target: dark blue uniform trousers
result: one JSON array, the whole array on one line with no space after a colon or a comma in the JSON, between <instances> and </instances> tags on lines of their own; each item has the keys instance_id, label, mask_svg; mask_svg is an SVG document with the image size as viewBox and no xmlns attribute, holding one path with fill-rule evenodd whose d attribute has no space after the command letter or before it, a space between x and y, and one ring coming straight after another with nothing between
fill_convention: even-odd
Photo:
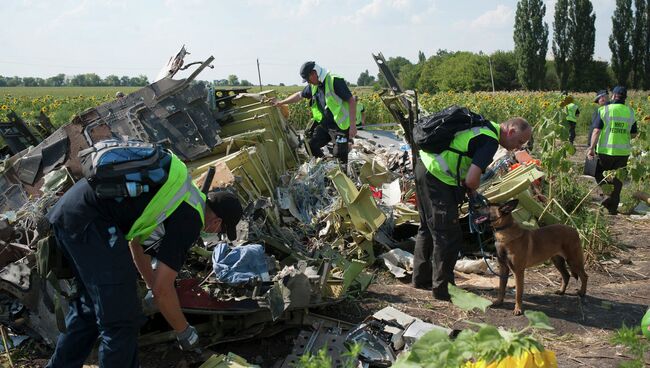
<instances>
[{"instance_id":1,"label":"dark blue uniform trousers","mask_svg":"<svg viewBox=\"0 0 650 368\"><path fill-rule=\"evenodd\" d=\"M415 174L418 209L420 217L420 224L415 241L413 273L412 278L413 286L421 288L432 288L434 297L448 295L448 283L455 284L454 275L454 269L463 240L462 232L458 220L458 204L462 201L463 191L458 187L450 186L440 181L428 172L422 161L418 158L416 163Z\"/></svg>"},{"instance_id":2,"label":"dark blue uniform trousers","mask_svg":"<svg viewBox=\"0 0 650 368\"><path fill-rule=\"evenodd\" d=\"M79 284L79 296L69 301L69 310L65 318L66 332L59 336L54 354L47 366L51 368L67 367L81 367L92 350L98 336L100 340L99 351L99 367L108 368L116 367L125 368L139 366L137 355L137 338L143 318L140 300L137 293L137 274L126 239L116 226L99 219L94 219L81 234L73 235L64 229L53 226L60 247L70 262Z\"/></svg>"}]
</instances>

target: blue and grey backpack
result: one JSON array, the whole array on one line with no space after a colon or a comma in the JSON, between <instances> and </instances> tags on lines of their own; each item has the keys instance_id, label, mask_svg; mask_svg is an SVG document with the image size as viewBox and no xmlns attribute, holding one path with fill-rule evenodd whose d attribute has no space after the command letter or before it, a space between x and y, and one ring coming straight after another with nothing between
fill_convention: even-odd
<instances>
[{"instance_id":1,"label":"blue and grey backpack","mask_svg":"<svg viewBox=\"0 0 650 368\"><path fill-rule=\"evenodd\" d=\"M110 139L99 141L89 148L79 152L83 174L100 198L113 198L134 197L155 187L160 186L166 181L171 160L170 154L159 145L144 142L139 140L124 138L122 139Z\"/></svg>"}]
</instances>

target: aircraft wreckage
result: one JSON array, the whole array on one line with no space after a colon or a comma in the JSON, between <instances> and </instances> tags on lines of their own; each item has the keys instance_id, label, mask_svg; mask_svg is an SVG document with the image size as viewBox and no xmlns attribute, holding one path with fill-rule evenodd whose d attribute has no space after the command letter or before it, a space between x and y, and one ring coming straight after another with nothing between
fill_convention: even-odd
<instances>
[{"instance_id":1,"label":"aircraft wreckage","mask_svg":"<svg viewBox=\"0 0 650 368\"><path fill-rule=\"evenodd\" d=\"M184 161L198 184L203 184L211 167L216 168L208 186L235 191L246 206L235 243L230 245L215 236L202 237L192 249L176 283L182 309L203 336L204 346L254 337L273 324L312 325L317 320L316 332L329 326L341 328L341 322L317 316L307 310L340 301L350 293L362 292L371 283L373 275L365 269L376 261L375 252L388 252L381 258L398 278L409 272L408 258L402 250L412 248L419 217L414 205L415 193L411 167L411 145L399 138L381 143L385 131L361 132L351 151L348 166L343 171L336 160L309 160L302 148L302 138L288 122L288 111L270 105L275 91L247 93L245 89L216 90L194 80L214 59L184 65L185 47L168 63L154 83L118 99L79 113L71 122L55 130L44 115L34 126L42 141L15 115L7 122L0 122L0 132L13 155L1 162L0 175L0 321L16 332L36 337L53 346L66 308L64 296L74 288L71 280L56 281L39 271L39 246L49 227L43 215L82 174L78 153L105 138L127 136L164 145ZM544 175L533 165L523 165L484 186L487 198L518 197L524 205L516 213L520 222L533 226L540 215L546 223L558 222L530 195L529 185ZM417 95L400 89L380 53L375 60L392 87L380 96L408 138L411 127L418 116ZM141 330L141 345L172 341L173 335L155 314ZM361 353L371 360L391 362L394 358L383 341L373 341ZM357 328L348 336L356 341L376 339L376 334ZM193 65L195 69L186 79L173 79L177 72ZM503 160L495 166L496 173L504 168ZM294 358L305 352L304 348L291 354ZM251 256L256 262L237 262ZM239 269L237 264L254 265ZM309 332L303 339L312 341Z\"/></svg>"}]
</instances>

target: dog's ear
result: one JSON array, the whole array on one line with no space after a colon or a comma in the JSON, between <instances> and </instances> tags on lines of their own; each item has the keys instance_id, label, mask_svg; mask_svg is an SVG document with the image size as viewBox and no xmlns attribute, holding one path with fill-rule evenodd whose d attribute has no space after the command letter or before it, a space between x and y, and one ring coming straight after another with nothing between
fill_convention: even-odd
<instances>
[{"instance_id":1,"label":"dog's ear","mask_svg":"<svg viewBox=\"0 0 650 368\"><path fill-rule=\"evenodd\" d=\"M511 213L517 206L519 201L518 199L514 199L507 202L499 207L499 212L505 215Z\"/></svg>"}]
</instances>

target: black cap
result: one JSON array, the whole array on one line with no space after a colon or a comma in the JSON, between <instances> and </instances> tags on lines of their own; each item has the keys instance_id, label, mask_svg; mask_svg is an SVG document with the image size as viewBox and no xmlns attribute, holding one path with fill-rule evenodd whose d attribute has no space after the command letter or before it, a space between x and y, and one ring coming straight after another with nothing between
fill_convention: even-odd
<instances>
[{"instance_id":1,"label":"black cap","mask_svg":"<svg viewBox=\"0 0 650 368\"><path fill-rule=\"evenodd\" d=\"M625 87L621 86L617 86L612 90L612 94L618 95L625 98L626 96L627 98L627 91Z\"/></svg>"},{"instance_id":2,"label":"black cap","mask_svg":"<svg viewBox=\"0 0 650 368\"><path fill-rule=\"evenodd\" d=\"M609 95L607 90L599 90L596 95L594 99L594 103L598 103L598 102L601 97Z\"/></svg>"},{"instance_id":3,"label":"black cap","mask_svg":"<svg viewBox=\"0 0 650 368\"><path fill-rule=\"evenodd\" d=\"M302 77L303 81L303 82L307 82L309 77L310 72L314 69L315 63L314 61L307 61L301 66L300 71L300 76Z\"/></svg>"},{"instance_id":4,"label":"black cap","mask_svg":"<svg viewBox=\"0 0 650 368\"><path fill-rule=\"evenodd\" d=\"M208 193L208 194L206 203L217 216L222 219L222 232L225 232L231 241L237 238L236 226L240 220L243 212L242 207L238 198L235 194L227 191L216 191Z\"/></svg>"}]
</instances>

